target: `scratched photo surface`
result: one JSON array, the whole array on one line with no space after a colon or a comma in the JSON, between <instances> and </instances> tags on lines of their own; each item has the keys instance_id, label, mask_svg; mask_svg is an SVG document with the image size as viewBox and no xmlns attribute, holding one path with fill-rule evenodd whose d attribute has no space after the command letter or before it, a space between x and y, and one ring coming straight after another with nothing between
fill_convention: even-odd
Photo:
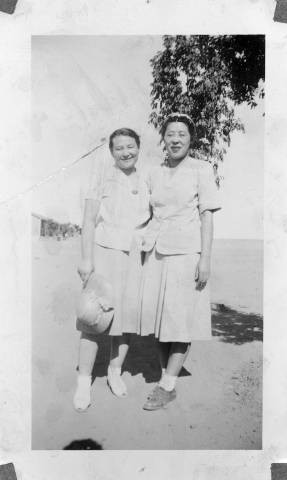
<instances>
[{"instance_id":1,"label":"scratched photo surface","mask_svg":"<svg viewBox=\"0 0 287 480\"><path fill-rule=\"evenodd\" d=\"M230 121L243 125L230 132L230 146L226 145L226 153L218 163L222 211L215 214L215 237L212 262L211 292L212 310L212 341L194 341L177 383L178 397L175 403L158 412L148 412L142 409L146 396L160 378L160 367L153 337L133 336L130 349L123 365L123 377L128 389L128 397L123 399L114 396L107 386L106 379L109 360L109 336L98 336L99 350L92 375L92 404L83 415L74 410L73 403L77 376L79 332L75 328L75 305L82 285L76 269L80 260L81 230L85 189L92 171L106 159L110 161L108 139L111 132L126 125L139 133L141 140L139 164L149 168L162 162L163 150L158 132L149 121L152 112L151 93L154 72L151 63L157 52L164 51L167 39L160 36L91 36L85 37L67 36L34 36L32 40L32 127L34 184L32 222L32 328L33 332L32 449L226 449L259 450L262 444L263 239L263 167L264 111L264 37L252 36L232 38L248 49L248 57L254 62L260 45L263 65L256 65L253 109L246 101L234 105L230 98ZM199 73L196 82L209 85L208 73ZM188 51L196 37L181 37ZM199 47L205 38L197 37ZM134 421L127 422L127 411ZM214 40L209 38L210 49ZM49 174L43 182L48 167Z\"/></svg>"}]
</instances>

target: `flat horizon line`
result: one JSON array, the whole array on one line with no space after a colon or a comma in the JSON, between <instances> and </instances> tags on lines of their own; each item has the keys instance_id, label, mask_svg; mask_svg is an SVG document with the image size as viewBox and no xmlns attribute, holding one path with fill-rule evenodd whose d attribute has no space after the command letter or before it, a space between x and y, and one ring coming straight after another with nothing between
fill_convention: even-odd
<instances>
[{"instance_id":1,"label":"flat horizon line","mask_svg":"<svg viewBox=\"0 0 287 480\"><path fill-rule=\"evenodd\" d=\"M261 237L256 238L240 237L214 237L214 240L234 240L239 241L237 240L246 241L264 241L264 238L259 238Z\"/></svg>"}]
</instances>

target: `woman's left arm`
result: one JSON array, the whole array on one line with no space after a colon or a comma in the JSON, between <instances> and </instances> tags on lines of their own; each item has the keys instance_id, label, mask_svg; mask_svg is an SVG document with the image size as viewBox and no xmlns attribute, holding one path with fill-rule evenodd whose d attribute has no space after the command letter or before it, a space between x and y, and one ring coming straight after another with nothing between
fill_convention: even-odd
<instances>
[{"instance_id":1,"label":"woman's left arm","mask_svg":"<svg viewBox=\"0 0 287 480\"><path fill-rule=\"evenodd\" d=\"M198 160L198 187L199 207L199 211L201 222L201 253L196 275L197 284L199 289L204 288L210 276L211 252L213 237L213 213L217 211L221 208L219 194L215 179L212 165L208 162Z\"/></svg>"},{"instance_id":2,"label":"woman's left arm","mask_svg":"<svg viewBox=\"0 0 287 480\"><path fill-rule=\"evenodd\" d=\"M210 274L210 269L211 255L213 236L213 212L210 210L205 210L200 214L201 220L201 253L200 258L197 269L196 275L196 279L199 289L204 288L209 278Z\"/></svg>"}]
</instances>

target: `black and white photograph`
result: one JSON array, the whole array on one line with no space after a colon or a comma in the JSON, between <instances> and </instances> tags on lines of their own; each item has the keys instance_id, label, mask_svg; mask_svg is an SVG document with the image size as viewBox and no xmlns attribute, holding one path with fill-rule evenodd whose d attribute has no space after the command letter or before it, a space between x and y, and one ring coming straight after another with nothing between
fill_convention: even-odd
<instances>
[{"instance_id":1,"label":"black and white photograph","mask_svg":"<svg viewBox=\"0 0 287 480\"><path fill-rule=\"evenodd\" d=\"M32 449L193 450L261 450L262 444L263 242L264 99L265 95L265 35L56 36L32 37L32 108L33 182L42 188L34 188L32 204Z\"/></svg>"},{"instance_id":2,"label":"black and white photograph","mask_svg":"<svg viewBox=\"0 0 287 480\"><path fill-rule=\"evenodd\" d=\"M177 3L166 0L0 0L0 293L0 480L282 480L286 478L287 444L286 266L287 262L287 123L286 96L287 70L286 0L181 0Z\"/></svg>"}]
</instances>

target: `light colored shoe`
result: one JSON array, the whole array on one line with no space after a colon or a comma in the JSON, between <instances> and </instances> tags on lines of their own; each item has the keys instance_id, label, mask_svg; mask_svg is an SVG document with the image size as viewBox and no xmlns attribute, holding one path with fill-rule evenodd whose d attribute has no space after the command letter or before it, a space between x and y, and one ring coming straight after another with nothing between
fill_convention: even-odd
<instances>
[{"instance_id":1,"label":"light colored shoe","mask_svg":"<svg viewBox=\"0 0 287 480\"><path fill-rule=\"evenodd\" d=\"M73 400L73 404L75 409L79 412L84 412L88 409L91 404L91 376L85 375L78 375L77 383L77 387Z\"/></svg>"},{"instance_id":2,"label":"light colored shoe","mask_svg":"<svg viewBox=\"0 0 287 480\"><path fill-rule=\"evenodd\" d=\"M121 369L119 368L114 368L110 366L109 365L108 370L107 383L111 391L114 395L118 397L123 398L127 396L127 388L121 376Z\"/></svg>"}]
</instances>

